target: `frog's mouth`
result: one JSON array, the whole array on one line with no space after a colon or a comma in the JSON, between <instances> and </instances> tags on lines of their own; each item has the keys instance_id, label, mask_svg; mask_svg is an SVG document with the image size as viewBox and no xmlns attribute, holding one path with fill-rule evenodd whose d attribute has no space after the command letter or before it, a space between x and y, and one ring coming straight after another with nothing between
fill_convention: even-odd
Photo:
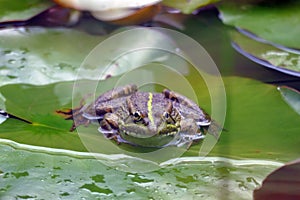
<instances>
[{"instance_id":1,"label":"frog's mouth","mask_svg":"<svg viewBox=\"0 0 300 200\"><path fill-rule=\"evenodd\" d=\"M176 135L179 131L180 130L178 126L173 125L169 124L166 125L162 128L160 128L145 126L134 124L131 125L121 126L120 125L119 130L121 134L138 138L145 138L145 139L153 137L171 137Z\"/></svg>"},{"instance_id":2,"label":"frog's mouth","mask_svg":"<svg viewBox=\"0 0 300 200\"><path fill-rule=\"evenodd\" d=\"M171 124L165 124L158 127L145 126L137 124L128 124L126 125L121 125L119 128L120 133L134 137L139 138L148 138L156 136L157 137L173 136L177 134L179 132L180 128L179 126Z\"/></svg>"},{"instance_id":3,"label":"frog's mouth","mask_svg":"<svg viewBox=\"0 0 300 200\"><path fill-rule=\"evenodd\" d=\"M120 127L119 132L122 138L132 144L145 147L152 147L159 148L164 146L172 141L179 131L178 127L166 127L165 129L154 131L144 126L139 126L135 124L135 125L128 126L128 125Z\"/></svg>"}]
</instances>

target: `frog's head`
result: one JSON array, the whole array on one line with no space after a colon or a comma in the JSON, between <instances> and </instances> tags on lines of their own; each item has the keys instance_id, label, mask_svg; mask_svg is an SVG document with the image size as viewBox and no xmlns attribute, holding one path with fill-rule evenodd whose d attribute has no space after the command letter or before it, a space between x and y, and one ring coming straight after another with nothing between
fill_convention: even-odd
<instances>
[{"instance_id":1,"label":"frog's head","mask_svg":"<svg viewBox=\"0 0 300 200\"><path fill-rule=\"evenodd\" d=\"M119 131L123 138L136 144L139 144L143 146L162 146L167 143L171 141L174 137L180 130L180 124L181 118L178 112L173 106L172 102L167 99L165 99L163 95L155 93L156 94L145 92L146 93L141 92L133 95L127 99L127 103L129 114L120 125L119 127Z\"/></svg>"}]
</instances>

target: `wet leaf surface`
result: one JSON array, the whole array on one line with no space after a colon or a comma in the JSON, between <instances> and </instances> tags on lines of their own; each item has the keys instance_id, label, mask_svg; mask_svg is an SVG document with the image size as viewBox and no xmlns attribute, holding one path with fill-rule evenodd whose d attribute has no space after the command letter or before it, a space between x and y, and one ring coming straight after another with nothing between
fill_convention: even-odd
<instances>
[{"instance_id":1,"label":"wet leaf surface","mask_svg":"<svg viewBox=\"0 0 300 200\"><path fill-rule=\"evenodd\" d=\"M134 198L147 199L159 199L196 198L217 199L226 197L228 199L250 199L252 195L252 190L258 186L267 173L281 165L280 163L254 160L247 162L235 160L216 158L207 158L206 160L189 158L183 158L180 163L161 166L159 170L145 173L119 171L120 167L110 167L102 163L110 161L112 159L98 160L88 155L84 155L74 152L61 152L44 149L45 153L41 152L41 149L29 148L7 142L4 146L1 139L0 150L5 153L0 156L1 167L0 178L0 195L1 199L29 198L36 199L70 199L75 200L84 198L89 199L94 199L98 198L105 199L130 199ZM150 164L139 161L135 163L146 167ZM128 163L132 162L134 158L125 158ZM18 159L18 166L14 163ZM218 187L211 187L213 185Z\"/></svg>"},{"instance_id":2,"label":"wet leaf surface","mask_svg":"<svg viewBox=\"0 0 300 200\"><path fill-rule=\"evenodd\" d=\"M76 79L79 66L86 56L98 43L102 41L105 37L101 36L93 36L82 32L69 29L55 29L33 28L19 28L15 29L8 29L0 30L0 67L1 71L0 76L0 85L15 83L26 83L40 85L61 81L72 80Z\"/></svg>"}]
</instances>

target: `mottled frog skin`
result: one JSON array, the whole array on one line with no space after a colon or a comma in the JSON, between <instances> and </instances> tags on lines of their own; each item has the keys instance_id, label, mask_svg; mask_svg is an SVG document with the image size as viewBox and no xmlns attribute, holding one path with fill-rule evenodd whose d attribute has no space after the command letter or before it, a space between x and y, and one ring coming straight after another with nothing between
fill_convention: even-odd
<instances>
[{"instance_id":1,"label":"mottled frog skin","mask_svg":"<svg viewBox=\"0 0 300 200\"><path fill-rule=\"evenodd\" d=\"M104 134L107 138L116 140L119 143L128 143L134 145L149 147L162 147L170 145L182 146L191 143L196 140L204 138L204 134L201 131L203 127L208 127L211 123L211 119L196 103L184 96L175 92L166 89L161 93L145 92L139 91L136 85L132 84L113 89L104 93L97 98L95 102L70 111L62 113L69 115L68 118L72 118L74 122L71 130L73 130L80 125L87 125L92 122L99 122L99 131Z\"/></svg>"}]
</instances>

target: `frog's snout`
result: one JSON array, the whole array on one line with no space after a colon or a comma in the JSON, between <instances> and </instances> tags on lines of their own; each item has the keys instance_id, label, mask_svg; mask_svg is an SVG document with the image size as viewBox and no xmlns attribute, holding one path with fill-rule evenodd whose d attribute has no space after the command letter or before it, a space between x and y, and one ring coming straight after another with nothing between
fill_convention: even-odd
<instances>
[{"instance_id":1,"label":"frog's snout","mask_svg":"<svg viewBox=\"0 0 300 200\"><path fill-rule=\"evenodd\" d=\"M158 130L158 128L153 124L148 124L149 135L153 135L157 134Z\"/></svg>"}]
</instances>

